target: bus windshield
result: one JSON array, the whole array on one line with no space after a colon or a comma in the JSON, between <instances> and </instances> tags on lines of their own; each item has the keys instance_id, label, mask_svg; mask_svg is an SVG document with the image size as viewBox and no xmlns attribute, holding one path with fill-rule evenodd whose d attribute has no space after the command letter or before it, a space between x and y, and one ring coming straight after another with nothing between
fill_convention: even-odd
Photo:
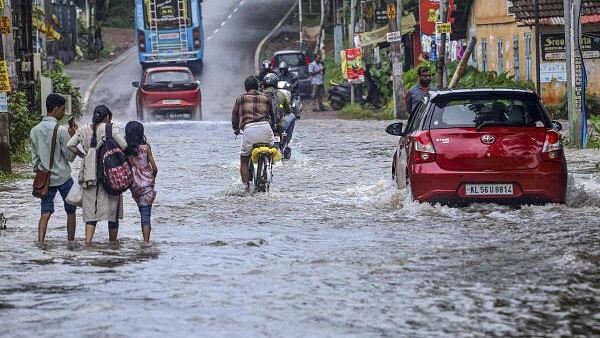
<instances>
[{"instance_id":1,"label":"bus windshield","mask_svg":"<svg viewBox=\"0 0 600 338\"><path fill-rule=\"evenodd\" d=\"M186 27L192 26L190 2L189 0L144 0L145 24L146 28L150 28L151 19L155 19L158 28L168 29L177 28L179 27L180 16L184 20ZM151 1L155 2L156 13L154 18L150 4ZM183 2L183 10L180 12L178 8L178 2Z\"/></svg>"}]
</instances>

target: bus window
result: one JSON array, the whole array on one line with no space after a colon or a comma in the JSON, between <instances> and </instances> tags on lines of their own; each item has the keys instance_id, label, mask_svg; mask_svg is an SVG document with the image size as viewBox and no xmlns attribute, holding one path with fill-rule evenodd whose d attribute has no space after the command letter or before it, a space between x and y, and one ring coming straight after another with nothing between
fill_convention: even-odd
<instances>
[{"instance_id":1,"label":"bus window","mask_svg":"<svg viewBox=\"0 0 600 338\"><path fill-rule=\"evenodd\" d=\"M175 28L179 27L179 14L185 19L186 25L188 27L192 25L191 14L191 6L190 1L184 0L184 8L182 13L178 13L178 0L144 0L145 18L145 25L148 29L150 25L151 12L150 1L154 1L156 9L156 17L157 27L165 29Z\"/></svg>"}]
</instances>

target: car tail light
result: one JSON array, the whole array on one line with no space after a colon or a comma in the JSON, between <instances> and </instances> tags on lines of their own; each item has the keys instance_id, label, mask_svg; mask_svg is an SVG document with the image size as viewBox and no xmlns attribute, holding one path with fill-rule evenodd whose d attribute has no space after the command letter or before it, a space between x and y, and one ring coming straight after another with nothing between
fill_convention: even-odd
<instances>
[{"instance_id":1,"label":"car tail light","mask_svg":"<svg viewBox=\"0 0 600 338\"><path fill-rule=\"evenodd\" d=\"M144 52L146 51L146 47L145 34L143 31L138 31L139 51Z\"/></svg>"},{"instance_id":2,"label":"car tail light","mask_svg":"<svg viewBox=\"0 0 600 338\"><path fill-rule=\"evenodd\" d=\"M308 55L304 55L304 60L306 65L309 65L311 61L309 56Z\"/></svg>"},{"instance_id":3,"label":"car tail light","mask_svg":"<svg viewBox=\"0 0 600 338\"><path fill-rule=\"evenodd\" d=\"M274 56L271 60L271 67L272 69L277 68L277 62L275 57Z\"/></svg>"},{"instance_id":4,"label":"car tail light","mask_svg":"<svg viewBox=\"0 0 600 338\"><path fill-rule=\"evenodd\" d=\"M199 27L195 27L193 30L193 34L194 48L200 48L200 32Z\"/></svg>"},{"instance_id":5,"label":"car tail light","mask_svg":"<svg viewBox=\"0 0 600 338\"><path fill-rule=\"evenodd\" d=\"M546 161L562 161L562 152L563 148L560 134L553 130L549 130L551 131L547 131L542 151L542 159Z\"/></svg>"},{"instance_id":6,"label":"car tail light","mask_svg":"<svg viewBox=\"0 0 600 338\"><path fill-rule=\"evenodd\" d=\"M415 136L415 163L423 163L432 162L436 160L436 152L431 139L429 131L425 131L420 133Z\"/></svg>"}]
</instances>

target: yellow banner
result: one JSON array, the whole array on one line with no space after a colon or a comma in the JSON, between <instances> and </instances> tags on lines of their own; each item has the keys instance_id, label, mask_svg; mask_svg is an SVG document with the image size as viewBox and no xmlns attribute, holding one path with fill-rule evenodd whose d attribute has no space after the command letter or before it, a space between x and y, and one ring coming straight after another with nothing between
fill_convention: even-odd
<instances>
[{"instance_id":1,"label":"yellow banner","mask_svg":"<svg viewBox=\"0 0 600 338\"><path fill-rule=\"evenodd\" d=\"M1 18L0 16L0 34L11 34L11 27L10 18L6 16L2 16Z\"/></svg>"},{"instance_id":2,"label":"yellow banner","mask_svg":"<svg viewBox=\"0 0 600 338\"><path fill-rule=\"evenodd\" d=\"M0 61L0 92L10 92L11 90L10 80L8 74L7 65L6 61L1 60L3 61Z\"/></svg>"}]
</instances>

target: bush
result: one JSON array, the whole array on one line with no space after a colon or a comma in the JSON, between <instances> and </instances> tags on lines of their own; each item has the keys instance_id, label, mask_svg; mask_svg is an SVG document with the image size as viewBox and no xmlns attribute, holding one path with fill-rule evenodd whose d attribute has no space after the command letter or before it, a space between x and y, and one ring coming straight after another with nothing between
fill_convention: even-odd
<instances>
[{"instance_id":1,"label":"bush","mask_svg":"<svg viewBox=\"0 0 600 338\"><path fill-rule=\"evenodd\" d=\"M382 111L370 109L356 103L351 105L349 104L343 107L341 111L338 114L339 117L349 119L366 119L385 120L389 120L394 118L393 113L393 102L391 102L392 106L391 112L387 108Z\"/></svg>"},{"instance_id":2,"label":"bush","mask_svg":"<svg viewBox=\"0 0 600 338\"><path fill-rule=\"evenodd\" d=\"M75 87L72 83L70 77L64 73L64 66L61 61L57 61L56 64L55 69L50 71L47 70L42 72L43 75L51 79L53 88L53 92L65 95L71 95L72 114L78 118L81 114L81 94L78 87Z\"/></svg>"},{"instance_id":3,"label":"bush","mask_svg":"<svg viewBox=\"0 0 600 338\"><path fill-rule=\"evenodd\" d=\"M41 114L39 111L31 110L29 106L30 99L27 93L22 91L14 91L9 98L9 125L10 141L9 139L11 153L17 162L25 162L29 159L25 158L30 154L29 141L30 130L41 120Z\"/></svg>"}]
</instances>

